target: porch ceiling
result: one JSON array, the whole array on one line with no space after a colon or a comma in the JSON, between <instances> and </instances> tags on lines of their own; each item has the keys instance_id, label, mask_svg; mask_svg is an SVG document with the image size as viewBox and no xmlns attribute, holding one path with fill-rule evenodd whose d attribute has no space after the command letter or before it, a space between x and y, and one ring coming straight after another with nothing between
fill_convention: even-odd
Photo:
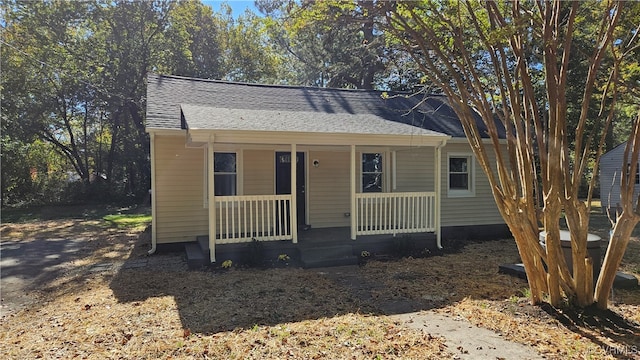
<instances>
[{"instance_id":1,"label":"porch ceiling","mask_svg":"<svg viewBox=\"0 0 640 360\"><path fill-rule=\"evenodd\" d=\"M206 142L212 134L216 143L272 143L276 144L293 143L316 145L398 145L429 146L437 145L450 138L448 135L397 122L390 121L373 114L361 114L297 111L233 109L181 104L182 119L192 142Z\"/></svg>"}]
</instances>

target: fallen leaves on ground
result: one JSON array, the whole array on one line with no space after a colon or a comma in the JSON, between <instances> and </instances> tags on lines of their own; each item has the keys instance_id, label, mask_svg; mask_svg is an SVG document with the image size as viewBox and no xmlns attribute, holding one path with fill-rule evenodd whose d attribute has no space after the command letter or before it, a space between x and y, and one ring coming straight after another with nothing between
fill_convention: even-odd
<instances>
[{"instance_id":1,"label":"fallen leaves on ground","mask_svg":"<svg viewBox=\"0 0 640 360\"><path fill-rule=\"evenodd\" d=\"M443 339L400 326L389 319L380 304L401 299L431 310L464 317L474 324L498 332L508 340L529 345L549 359L586 358L634 358L640 349L640 290L614 290L611 312L580 311L529 305L526 295L527 283L521 279L497 273L498 264L518 262L517 248L511 239L468 244L459 252L424 258L381 262L371 261L364 266L350 269L361 282L356 292L353 284L337 281L317 270L287 269L208 271L186 271L181 255L170 254L145 257L150 234L109 228L100 223L60 220L46 223L4 224L1 235L21 242L40 237L82 236L87 239L87 254L73 265L80 269L110 261L146 261L155 265L138 268L110 267L101 272L71 271L41 286L37 303L1 319L0 352L7 358L84 358L88 359L121 358L152 359L160 358L249 359L294 359L455 358ZM633 238L621 269L638 275L640 267L640 240Z\"/></svg>"}]
</instances>

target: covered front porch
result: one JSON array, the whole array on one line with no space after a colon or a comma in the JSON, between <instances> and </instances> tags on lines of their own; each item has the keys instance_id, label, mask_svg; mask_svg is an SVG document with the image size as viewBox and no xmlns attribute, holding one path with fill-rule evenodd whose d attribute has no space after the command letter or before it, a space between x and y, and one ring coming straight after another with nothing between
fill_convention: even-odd
<instances>
[{"instance_id":1,"label":"covered front porch","mask_svg":"<svg viewBox=\"0 0 640 360\"><path fill-rule=\"evenodd\" d=\"M207 242L210 262L216 262L216 245L285 241L303 246L301 232L335 228L348 229L348 237L345 241L371 236L431 233L440 247L441 150L450 136L408 125L372 117L347 114L322 114L326 119L310 121L298 113L244 111L243 116L232 123L227 119L206 119L213 114L220 114L223 110L182 105L183 118L187 128L187 146L201 147L205 150L206 200L208 227ZM231 157L233 166L217 166L223 156ZM197 127L201 124L216 124L217 128ZM278 123L264 122L264 118L277 119ZM223 192L220 183L232 190Z\"/></svg>"},{"instance_id":2,"label":"covered front porch","mask_svg":"<svg viewBox=\"0 0 640 360\"><path fill-rule=\"evenodd\" d=\"M403 164L397 160L398 152L411 151L402 147L358 146L339 147L331 146L331 153L318 146L292 144L288 153L277 147L266 147L274 156L275 185L271 193L244 195L216 195L216 177L213 171L208 171L208 205L209 223L208 246L210 262L216 262L216 245L248 243L252 241L269 242L289 241L293 244L318 246L324 239L334 247L337 243L352 240L372 241L383 238L387 239L404 234L418 234L431 233L436 245L440 248L440 211L441 155L439 146L430 147L432 158L417 160L432 169L429 191L405 191L396 185L398 174L407 169L396 169ZM310 159L320 152L333 154L333 159L348 156L348 179L342 179L339 171L335 171L334 191L316 183L316 178L329 175L320 175L319 167L329 165L325 163L319 164ZM384 154L384 170L379 173L383 185L371 192L365 192L368 180L363 172L363 158L373 153ZM287 177L284 189L279 183L278 163L285 153L288 159L297 159L288 163L284 173ZM228 147L207 144L207 163L214 163L216 150ZM243 161L248 162L249 151L243 151ZM331 216L323 214L329 207L332 212ZM347 186L346 191L341 191L342 184ZM249 182L246 178L238 181Z\"/></svg>"}]
</instances>

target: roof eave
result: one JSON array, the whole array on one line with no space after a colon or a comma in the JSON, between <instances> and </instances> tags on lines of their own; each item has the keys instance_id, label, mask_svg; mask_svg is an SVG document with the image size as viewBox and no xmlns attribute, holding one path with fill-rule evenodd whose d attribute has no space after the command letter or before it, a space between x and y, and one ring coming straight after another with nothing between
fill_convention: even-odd
<instances>
[{"instance_id":1,"label":"roof eave","mask_svg":"<svg viewBox=\"0 0 640 360\"><path fill-rule=\"evenodd\" d=\"M336 133L296 132L272 131L221 130L200 129L188 129L188 140L193 143L206 143L212 139L215 143L236 144L271 144L276 145L291 144L339 146L357 145L378 146L410 146L414 147L431 146L437 146L445 143L452 137L442 134L403 135L399 134L358 134Z\"/></svg>"},{"instance_id":2,"label":"roof eave","mask_svg":"<svg viewBox=\"0 0 640 360\"><path fill-rule=\"evenodd\" d=\"M157 135L178 135L185 134L187 130L178 128L155 127L149 127L148 125L145 129L146 132L150 134L153 133Z\"/></svg>"}]
</instances>

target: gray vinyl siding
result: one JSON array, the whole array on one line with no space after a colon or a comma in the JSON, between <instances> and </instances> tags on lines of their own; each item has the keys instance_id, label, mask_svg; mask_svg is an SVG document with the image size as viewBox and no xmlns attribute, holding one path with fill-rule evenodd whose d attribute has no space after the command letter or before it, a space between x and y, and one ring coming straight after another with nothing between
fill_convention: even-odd
<instances>
[{"instance_id":1,"label":"gray vinyl siding","mask_svg":"<svg viewBox=\"0 0 640 360\"><path fill-rule=\"evenodd\" d=\"M434 156L435 152L434 148L422 148L396 151L396 189L392 192L435 191L434 160Z\"/></svg>"},{"instance_id":2,"label":"gray vinyl siding","mask_svg":"<svg viewBox=\"0 0 640 360\"><path fill-rule=\"evenodd\" d=\"M625 143L623 143L601 156L600 164L600 197L602 209L617 207L620 202L620 188L624 154L625 148ZM640 190L640 185L636 184L635 189L636 197Z\"/></svg>"}]
</instances>

